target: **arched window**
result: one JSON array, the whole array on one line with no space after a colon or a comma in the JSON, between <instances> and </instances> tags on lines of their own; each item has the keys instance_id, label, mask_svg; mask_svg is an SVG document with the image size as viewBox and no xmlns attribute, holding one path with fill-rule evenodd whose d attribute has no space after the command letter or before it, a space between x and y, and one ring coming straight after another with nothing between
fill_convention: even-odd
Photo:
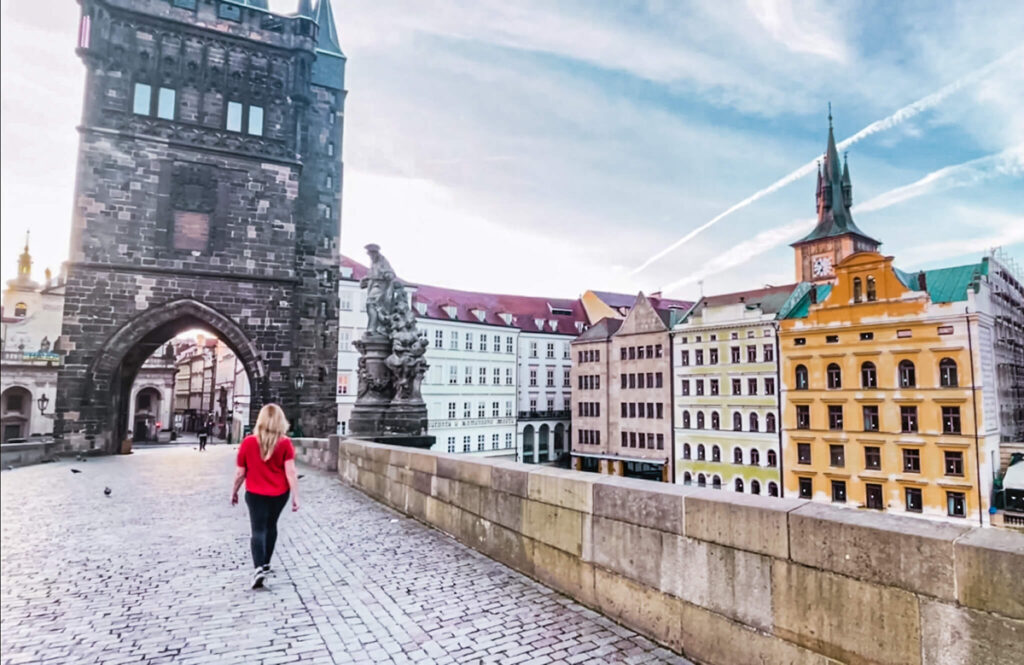
<instances>
[{"instance_id":1,"label":"arched window","mask_svg":"<svg viewBox=\"0 0 1024 665\"><path fill-rule=\"evenodd\" d=\"M733 451L733 464L743 464L743 456L742 449L736 446Z\"/></svg>"},{"instance_id":2,"label":"arched window","mask_svg":"<svg viewBox=\"0 0 1024 665\"><path fill-rule=\"evenodd\" d=\"M682 453L684 459L691 459L691 447L689 443L684 443Z\"/></svg>"},{"instance_id":3,"label":"arched window","mask_svg":"<svg viewBox=\"0 0 1024 665\"><path fill-rule=\"evenodd\" d=\"M869 303L877 300L876 285L875 278L872 276L868 276L866 279L867 286L866 295L866 299Z\"/></svg>"},{"instance_id":4,"label":"arched window","mask_svg":"<svg viewBox=\"0 0 1024 665\"><path fill-rule=\"evenodd\" d=\"M808 373L807 367L801 364L796 366L795 371L795 390L807 390L809 386Z\"/></svg>"},{"instance_id":5,"label":"arched window","mask_svg":"<svg viewBox=\"0 0 1024 665\"><path fill-rule=\"evenodd\" d=\"M25 302L20 302L15 305L14 316L18 318L24 318L27 314L27 306Z\"/></svg>"},{"instance_id":6,"label":"arched window","mask_svg":"<svg viewBox=\"0 0 1024 665\"><path fill-rule=\"evenodd\" d=\"M750 490L751 494L760 495L761 491L760 483L756 480L752 480L751 483Z\"/></svg>"},{"instance_id":7,"label":"arched window","mask_svg":"<svg viewBox=\"0 0 1024 665\"><path fill-rule=\"evenodd\" d=\"M941 387L958 387L957 363L952 359L947 357L942 359L939 364L940 374L940 383Z\"/></svg>"},{"instance_id":8,"label":"arched window","mask_svg":"<svg viewBox=\"0 0 1024 665\"><path fill-rule=\"evenodd\" d=\"M839 365L835 363L830 363L827 368L827 387L830 389L837 389L841 388L842 381L841 380L841 369Z\"/></svg>"},{"instance_id":9,"label":"arched window","mask_svg":"<svg viewBox=\"0 0 1024 665\"><path fill-rule=\"evenodd\" d=\"M873 362L868 361L861 364L861 380L862 388L869 389L877 388L877 374L876 367Z\"/></svg>"},{"instance_id":10,"label":"arched window","mask_svg":"<svg viewBox=\"0 0 1024 665\"><path fill-rule=\"evenodd\" d=\"M909 360L901 360L898 366L899 384L900 388L916 387L916 375L914 363Z\"/></svg>"},{"instance_id":11,"label":"arched window","mask_svg":"<svg viewBox=\"0 0 1024 665\"><path fill-rule=\"evenodd\" d=\"M682 428L687 429L691 428L691 419L689 411L684 410L682 413Z\"/></svg>"},{"instance_id":12,"label":"arched window","mask_svg":"<svg viewBox=\"0 0 1024 665\"><path fill-rule=\"evenodd\" d=\"M720 430L720 417L719 412L715 411L711 413L711 428L714 430Z\"/></svg>"},{"instance_id":13,"label":"arched window","mask_svg":"<svg viewBox=\"0 0 1024 665\"><path fill-rule=\"evenodd\" d=\"M774 482L769 482L768 487L768 495L774 497L779 497L777 484Z\"/></svg>"},{"instance_id":14,"label":"arched window","mask_svg":"<svg viewBox=\"0 0 1024 665\"><path fill-rule=\"evenodd\" d=\"M698 487L706 487L706 478L704 474L698 474L697 479L697 483Z\"/></svg>"},{"instance_id":15,"label":"arched window","mask_svg":"<svg viewBox=\"0 0 1024 665\"><path fill-rule=\"evenodd\" d=\"M773 450L769 450L766 456L767 466L773 468L777 466L777 453Z\"/></svg>"},{"instance_id":16,"label":"arched window","mask_svg":"<svg viewBox=\"0 0 1024 665\"><path fill-rule=\"evenodd\" d=\"M862 300L862 280L858 277L853 278L853 299L854 303L860 303Z\"/></svg>"},{"instance_id":17,"label":"arched window","mask_svg":"<svg viewBox=\"0 0 1024 665\"><path fill-rule=\"evenodd\" d=\"M733 412L733 431L742 431L742 415L738 412Z\"/></svg>"},{"instance_id":18,"label":"arched window","mask_svg":"<svg viewBox=\"0 0 1024 665\"><path fill-rule=\"evenodd\" d=\"M739 493L743 493L744 489L744 484L742 478L736 478L734 482L734 487L735 491Z\"/></svg>"},{"instance_id":19,"label":"arched window","mask_svg":"<svg viewBox=\"0 0 1024 665\"><path fill-rule=\"evenodd\" d=\"M705 425L705 417L703 411L698 411L696 418L696 429L704 429Z\"/></svg>"},{"instance_id":20,"label":"arched window","mask_svg":"<svg viewBox=\"0 0 1024 665\"><path fill-rule=\"evenodd\" d=\"M712 486L714 489L718 489L720 490L722 486L721 482L721 478L717 475L715 475L712 479Z\"/></svg>"},{"instance_id":21,"label":"arched window","mask_svg":"<svg viewBox=\"0 0 1024 665\"><path fill-rule=\"evenodd\" d=\"M712 448L712 462L721 462L721 451L719 445L713 445Z\"/></svg>"},{"instance_id":22,"label":"arched window","mask_svg":"<svg viewBox=\"0 0 1024 665\"><path fill-rule=\"evenodd\" d=\"M749 416L749 431L754 432L759 432L759 418L757 413L751 413Z\"/></svg>"},{"instance_id":23,"label":"arched window","mask_svg":"<svg viewBox=\"0 0 1024 665\"><path fill-rule=\"evenodd\" d=\"M698 444L697 449L697 460L706 460L705 446L702 444Z\"/></svg>"},{"instance_id":24,"label":"arched window","mask_svg":"<svg viewBox=\"0 0 1024 665\"><path fill-rule=\"evenodd\" d=\"M775 414L771 413L766 415L766 431L770 433L776 432L776 421Z\"/></svg>"},{"instance_id":25,"label":"arched window","mask_svg":"<svg viewBox=\"0 0 1024 665\"><path fill-rule=\"evenodd\" d=\"M760 462L759 455L759 451L756 449L751 449L749 457L750 459L750 465L759 466Z\"/></svg>"},{"instance_id":26,"label":"arched window","mask_svg":"<svg viewBox=\"0 0 1024 665\"><path fill-rule=\"evenodd\" d=\"M684 472L683 477L683 484L686 485L691 485L692 483L692 476L690 472Z\"/></svg>"}]
</instances>

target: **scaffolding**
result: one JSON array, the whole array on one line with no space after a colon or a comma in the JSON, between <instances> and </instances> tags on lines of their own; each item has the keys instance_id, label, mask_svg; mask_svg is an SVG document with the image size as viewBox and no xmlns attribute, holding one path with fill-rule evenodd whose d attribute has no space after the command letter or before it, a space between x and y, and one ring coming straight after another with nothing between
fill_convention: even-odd
<instances>
[{"instance_id":1,"label":"scaffolding","mask_svg":"<svg viewBox=\"0 0 1024 665\"><path fill-rule=\"evenodd\" d=\"M1024 442L1024 287L1022 283L1021 272L1016 262L999 249L989 252L989 271L988 279L991 290L992 311L994 318L994 349L999 407L1000 442Z\"/></svg>"}]
</instances>

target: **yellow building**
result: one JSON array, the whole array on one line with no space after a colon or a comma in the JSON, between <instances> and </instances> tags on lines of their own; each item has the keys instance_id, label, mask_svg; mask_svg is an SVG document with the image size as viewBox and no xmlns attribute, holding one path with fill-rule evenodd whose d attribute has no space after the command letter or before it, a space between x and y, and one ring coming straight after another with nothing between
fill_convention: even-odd
<instances>
[{"instance_id":1,"label":"yellow building","mask_svg":"<svg viewBox=\"0 0 1024 665\"><path fill-rule=\"evenodd\" d=\"M995 402L982 377L992 372L984 348L991 348L991 327L984 307L988 262L909 274L893 268L892 259L873 252L861 252L842 258L834 268L834 284L805 285L803 299L781 323L784 449L783 469L786 495L882 510L953 519L969 518L986 524L999 438Z\"/></svg>"}]
</instances>

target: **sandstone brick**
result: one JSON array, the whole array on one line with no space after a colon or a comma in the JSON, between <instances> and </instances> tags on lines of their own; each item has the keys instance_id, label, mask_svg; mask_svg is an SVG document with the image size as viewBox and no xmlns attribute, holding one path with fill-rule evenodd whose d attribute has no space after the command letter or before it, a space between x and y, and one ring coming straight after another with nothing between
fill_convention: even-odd
<instances>
[{"instance_id":1,"label":"sandstone brick","mask_svg":"<svg viewBox=\"0 0 1024 665\"><path fill-rule=\"evenodd\" d=\"M497 460L492 468L492 488L497 491L503 492L525 498L528 497L529 472L525 465L519 464L504 463Z\"/></svg>"},{"instance_id":2,"label":"sandstone brick","mask_svg":"<svg viewBox=\"0 0 1024 665\"><path fill-rule=\"evenodd\" d=\"M956 600L953 549L954 540L969 531L969 527L925 521L914 518L870 512L837 509L827 505L807 504L789 513L791 559L807 565L948 600Z\"/></svg>"},{"instance_id":3,"label":"sandstone brick","mask_svg":"<svg viewBox=\"0 0 1024 665\"><path fill-rule=\"evenodd\" d=\"M594 485L594 514L600 516L677 534L683 534L683 500L686 495L692 494L695 490L689 487L668 485L638 479L619 477L602 477Z\"/></svg>"},{"instance_id":4,"label":"sandstone brick","mask_svg":"<svg viewBox=\"0 0 1024 665\"><path fill-rule=\"evenodd\" d=\"M592 606L596 604L594 593L595 568L578 557L536 541L531 541L532 545L530 551L533 576L546 585L559 591L585 604Z\"/></svg>"},{"instance_id":5,"label":"sandstone brick","mask_svg":"<svg viewBox=\"0 0 1024 665\"><path fill-rule=\"evenodd\" d=\"M410 451L408 454L409 468L417 472L432 476L436 474L437 455L431 453L414 451Z\"/></svg>"},{"instance_id":6,"label":"sandstone brick","mask_svg":"<svg viewBox=\"0 0 1024 665\"><path fill-rule=\"evenodd\" d=\"M657 590L660 581L662 560L662 532L625 522L594 516L592 520L593 556L593 563Z\"/></svg>"},{"instance_id":7,"label":"sandstone brick","mask_svg":"<svg viewBox=\"0 0 1024 665\"><path fill-rule=\"evenodd\" d=\"M771 559L763 555L669 534L663 534L659 589L696 605L756 628L771 632L772 626L772 594Z\"/></svg>"},{"instance_id":8,"label":"sandstone brick","mask_svg":"<svg viewBox=\"0 0 1024 665\"><path fill-rule=\"evenodd\" d=\"M1024 659L1024 622L937 601L928 599L921 599L922 648L924 665L958 665L972 663L991 665L1019 665Z\"/></svg>"},{"instance_id":9,"label":"sandstone brick","mask_svg":"<svg viewBox=\"0 0 1024 665\"><path fill-rule=\"evenodd\" d=\"M921 624L917 597L904 590L873 584L775 559L772 563L772 587L775 635L850 665L867 665L871 663L886 663L890 665L918 665L921 661Z\"/></svg>"},{"instance_id":10,"label":"sandstone brick","mask_svg":"<svg viewBox=\"0 0 1024 665\"><path fill-rule=\"evenodd\" d=\"M593 486L597 478L591 474L583 474L569 470L550 468L542 468L529 471L528 490L528 495L531 500L538 501L586 513L592 512L592 498Z\"/></svg>"},{"instance_id":11,"label":"sandstone brick","mask_svg":"<svg viewBox=\"0 0 1024 665\"><path fill-rule=\"evenodd\" d=\"M958 599L962 604L981 610L998 613L1017 619L1024 619L1024 534L998 529L974 529L955 543L956 572Z\"/></svg>"},{"instance_id":12,"label":"sandstone brick","mask_svg":"<svg viewBox=\"0 0 1024 665\"><path fill-rule=\"evenodd\" d=\"M803 505L806 501L746 495L710 489L700 489L686 496L684 507L685 536L782 558L789 558L788 512Z\"/></svg>"},{"instance_id":13,"label":"sandstone brick","mask_svg":"<svg viewBox=\"0 0 1024 665\"><path fill-rule=\"evenodd\" d=\"M605 614L649 637L678 651L683 649L681 618L683 601L635 582L615 573L599 568L594 568L594 593L597 607Z\"/></svg>"},{"instance_id":14,"label":"sandstone brick","mask_svg":"<svg viewBox=\"0 0 1024 665\"><path fill-rule=\"evenodd\" d=\"M581 556L583 536L583 514L573 510L535 501L527 500L524 505L522 533L528 537L557 548L576 556Z\"/></svg>"},{"instance_id":15,"label":"sandstone brick","mask_svg":"<svg viewBox=\"0 0 1024 665\"><path fill-rule=\"evenodd\" d=\"M779 638L753 629L730 620L720 615L682 602L680 618L683 654L701 663L737 665L770 665L774 664L799 665L842 665L837 662Z\"/></svg>"},{"instance_id":16,"label":"sandstone brick","mask_svg":"<svg viewBox=\"0 0 1024 665\"><path fill-rule=\"evenodd\" d=\"M506 528L518 531L522 530L523 505L525 500L519 496L489 489L483 489L480 500L480 515L492 522L499 524Z\"/></svg>"},{"instance_id":17,"label":"sandstone brick","mask_svg":"<svg viewBox=\"0 0 1024 665\"><path fill-rule=\"evenodd\" d=\"M482 487L489 487L491 483L491 464L483 460L468 459L464 456L438 456L436 473L438 477L450 478Z\"/></svg>"}]
</instances>

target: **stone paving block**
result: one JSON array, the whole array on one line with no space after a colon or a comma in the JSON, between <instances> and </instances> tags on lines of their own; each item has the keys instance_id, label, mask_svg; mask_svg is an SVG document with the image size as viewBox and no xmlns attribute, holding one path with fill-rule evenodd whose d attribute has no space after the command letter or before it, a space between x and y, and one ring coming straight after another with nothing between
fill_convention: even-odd
<instances>
[{"instance_id":1,"label":"stone paving block","mask_svg":"<svg viewBox=\"0 0 1024 665\"><path fill-rule=\"evenodd\" d=\"M1024 622L929 599L921 599L921 614L923 657L923 665L957 665L969 663L992 665L1020 665L1024 660Z\"/></svg>"},{"instance_id":2,"label":"stone paving block","mask_svg":"<svg viewBox=\"0 0 1024 665\"><path fill-rule=\"evenodd\" d=\"M531 500L571 509L583 513L592 513L592 505L593 487L598 477L593 474L584 474L566 469L550 468L539 468L529 471L528 488L528 495Z\"/></svg>"},{"instance_id":3,"label":"stone paving block","mask_svg":"<svg viewBox=\"0 0 1024 665\"><path fill-rule=\"evenodd\" d=\"M955 543L957 595L960 603L974 608L997 612L1016 619L1024 619L1024 534L995 528L974 529Z\"/></svg>"},{"instance_id":4,"label":"stone paving block","mask_svg":"<svg viewBox=\"0 0 1024 665\"><path fill-rule=\"evenodd\" d=\"M662 562L662 538L663 532L612 519L594 516L591 520L592 550L593 563L655 589L659 588Z\"/></svg>"},{"instance_id":5,"label":"stone paving block","mask_svg":"<svg viewBox=\"0 0 1024 665\"><path fill-rule=\"evenodd\" d=\"M775 634L787 640L851 665L883 662L893 665L918 665L921 661L921 625L917 596L903 590L869 583L777 559L772 562L772 582Z\"/></svg>"},{"instance_id":6,"label":"stone paving block","mask_svg":"<svg viewBox=\"0 0 1024 665\"><path fill-rule=\"evenodd\" d=\"M772 598L771 559L763 555L669 534L663 534L660 576L660 583L655 586L692 604L718 613L751 626L770 632L772 627Z\"/></svg>"},{"instance_id":7,"label":"stone paving block","mask_svg":"<svg viewBox=\"0 0 1024 665\"><path fill-rule=\"evenodd\" d=\"M956 579L951 572L954 567L954 541L970 531L970 527L873 512L842 510L826 505L809 503L789 512L790 555L793 560L815 568L827 570L948 600L956 600Z\"/></svg>"},{"instance_id":8,"label":"stone paving block","mask_svg":"<svg viewBox=\"0 0 1024 665\"><path fill-rule=\"evenodd\" d=\"M788 513L808 502L796 499L770 498L711 489L698 489L687 495L684 504L684 527L686 536L785 559L789 557Z\"/></svg>"}]
</instances>

